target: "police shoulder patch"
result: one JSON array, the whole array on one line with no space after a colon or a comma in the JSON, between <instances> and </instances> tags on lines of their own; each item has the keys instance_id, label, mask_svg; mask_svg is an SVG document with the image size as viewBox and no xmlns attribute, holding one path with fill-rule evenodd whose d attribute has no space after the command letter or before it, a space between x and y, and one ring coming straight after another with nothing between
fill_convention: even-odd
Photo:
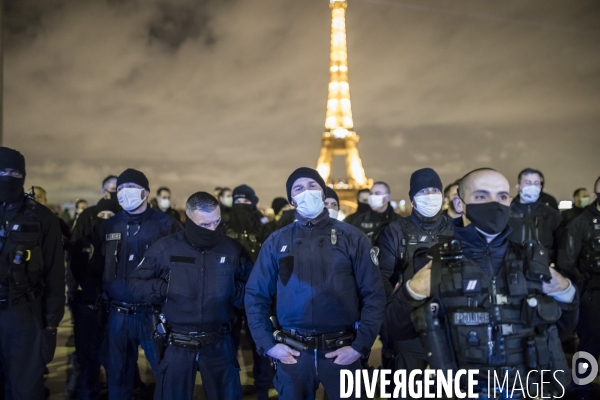
<instances>
[{"instance_id":1,"label":"police shoulder patch","mask_svg":"<svg viewBox=\"0 0 600 400\"><path fill-rule=\"evenodd\" d=\"M108 241L122 240L121 239L121 233L108 233L110 234L106 234L105 240Z\"/></svg>"},{"instance_id":2,"label":"police shoulder patch","mask_svg":"<svg viewBox=\"0 0 600 400\"><path fill-rule=\"evenodd\" d=\"M370 251L370 253L371 259L374 264L374 265L379 266L379 262L378 257L380 251L378 247L376 246L374 246Z\"/></svg>"}]
</instances>

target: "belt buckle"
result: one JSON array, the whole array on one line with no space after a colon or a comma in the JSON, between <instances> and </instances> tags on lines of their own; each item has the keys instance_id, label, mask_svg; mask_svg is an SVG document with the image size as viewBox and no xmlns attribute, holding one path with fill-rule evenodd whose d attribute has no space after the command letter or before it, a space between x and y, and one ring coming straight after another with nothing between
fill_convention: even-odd
<instances>
[{"instance_id":1,"label":"belt buckle","mask_svg":"<svg viewBox=\"0 0 600 400\"><path fill-rule=\"evenodd\" d=\"M117 312L126 315L130 315L132 311L132 310L129 309L121 306L116 306L116 308L115 308Z\"/></svg>"}]
</instances>

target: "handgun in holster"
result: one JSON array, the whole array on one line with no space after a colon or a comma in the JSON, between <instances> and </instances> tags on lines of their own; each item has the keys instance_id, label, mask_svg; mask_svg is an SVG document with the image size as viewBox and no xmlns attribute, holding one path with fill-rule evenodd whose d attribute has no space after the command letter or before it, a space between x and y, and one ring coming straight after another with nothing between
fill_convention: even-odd
<instances>
[{"instance_id":1,"label":"handgun in holster","mask_svg":"<svg viewBox=\"0 0 600 400\"><path fill-rule=\"evenodd\" d=\"M152 316L153 324L155 328L153 334L153 340L155 343L159 360L160 362L163 358L167 345L168 332L167 321L163 313L156 315L158 314L153 313Z\"/></svg>"},{"instance_id":2,"label":"handgun in holster","mask_svg":"<svg viewBox=\"0 0 600 400\"><path fill-rule=\"evenodd\" d=\"M426 350L429 362L433 369L451 370L456 371L458 367L455 355L454 346L450 334L450 328L447 322L445 312L440 301L436 298L432 298L416 309L412 312L411 317L416 330L420 333L420 338Z\"/></svg>"}]
</instances>

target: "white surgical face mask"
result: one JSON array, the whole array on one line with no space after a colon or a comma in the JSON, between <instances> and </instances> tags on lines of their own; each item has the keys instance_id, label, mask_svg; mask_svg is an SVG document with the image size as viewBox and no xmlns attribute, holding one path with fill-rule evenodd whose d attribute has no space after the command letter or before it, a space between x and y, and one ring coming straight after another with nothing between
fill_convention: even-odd
<instances>
[{"instance_id":1,"label":"white surgical face mask","mask_svg":"<svg viewBox=\"0 0 600 400\"><path fill-rule=\"evenodd\" d=\"M374 209L382 207L384 204L384 198L388 195L380 195L370 194L368 198L368 203L370 207Z\"/></svg>"},{"instance_id":2,"label":"white surgical face mask","mask_svg":"<svg viewBox=\"0 0 600 400\"><path fill-rule=\"evenodd\" d=\"M170 206L170 200L165 198L158 198L157 201L158 205L161 210L167 210Z\"/></svg>"},{"instance_id":3,"label":"white surgical face mask","mask_svg":"<svg viewBox=\"0 0 600 400\"><path fill-rule=\"evenodd\" d=\"M223 201L223 205L227 207L232 207L233 203L233 197L225 197Z\"/></svg>"},{"instance_id":4,"label":"white surgical face mask","mask_svg":"<svg viewBox=\"0 0 600 400\"><path fill-rule=\"evenodd\" d=\"M118 192L117 196L119 203L124 210L128 211L132 211L140 207L143 202L146 198L142 198L142 191L145 189L131 188L123 188Z\"/></svg>"},{"instance_id":5,"label":"white surgical face mask","mask_svg":"<svg viewBox=\"0 0 600 400\"><path fill-rule=\"evenodd\" d=\"M296 211L304 217L308 219L312 219L317 217L322 211L324 207L324 202L322 198L322 191L318 190L307 190L293 197L295 201L296 205Z\"/></svg>"},{"instance_id":6,"label":"white surgical face mask","mask_svg":"<svg viewBox=\"0 0 600 400\"><path fill-rule=\"evenodd\" d=\"M590 203L590 197L582 197L580 201L581 205L582 208L587 207Z\"/></svg>"},{"instance_id":7,"label":"white surgical face mask","mask_svg":"<svg viewBox=\"0 0 600 400\"><path fill-rule=\"evenodd\" d=\"M531 186L526 186L521 188L521 191L520 196L526 204L527 203L532 203L537 201L541 192L541 188L538 188L540 187L533 185L529 185Z\"/></svg>"},{"instance_id":8,"label":"white surgical face mask","mask_svg":"<svg viewBox=\"0 0 600 400\"><path fill-rule=\"evenodd\" d=\"M433 217L438 214L441 209L443 202L443 195L440 193L433 193L435 194L430 194L418 196L414 196L414 202L416 210L422 215L426 217Z\"/></svg>"},{"instance_id":9,"label":"white surgical face mask","mask_svg":"<svg viewBox=\"0 0 600 400\"><path fill-rule=\"evenodd\" d=\"M328 209L329 214L331 218L336 219L338 218L339 211L334 209Z\"/></svg>"}]
</instances>

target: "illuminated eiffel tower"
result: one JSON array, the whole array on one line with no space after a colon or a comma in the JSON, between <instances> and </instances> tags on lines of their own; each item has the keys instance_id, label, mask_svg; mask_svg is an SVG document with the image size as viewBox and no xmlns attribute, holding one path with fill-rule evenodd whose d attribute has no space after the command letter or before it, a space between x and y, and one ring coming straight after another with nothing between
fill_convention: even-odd
<instances>
[{"instance_id":1,"label":"illuminated eiffel tower","mask_svg":"<svg viewBox=\"0 0 600 400\"><path fill-rule=\"evenodd\" d=\"M330 6L332 14L330 59L330 77L325 125L326 130L323 134L320 154L317 165L317 169L328 185L334 187L340 198L340 202L351 208L355 207L356 192L360 189L370 187L373 182L372 178L367 180L357 146L360 137L353 130L353 123L348 78L348 68L345 17L347 5L346 0L330 0ZM347 178L331 177L332 165L334 156L345 156Z\"/></svg>"}]
</instances>

